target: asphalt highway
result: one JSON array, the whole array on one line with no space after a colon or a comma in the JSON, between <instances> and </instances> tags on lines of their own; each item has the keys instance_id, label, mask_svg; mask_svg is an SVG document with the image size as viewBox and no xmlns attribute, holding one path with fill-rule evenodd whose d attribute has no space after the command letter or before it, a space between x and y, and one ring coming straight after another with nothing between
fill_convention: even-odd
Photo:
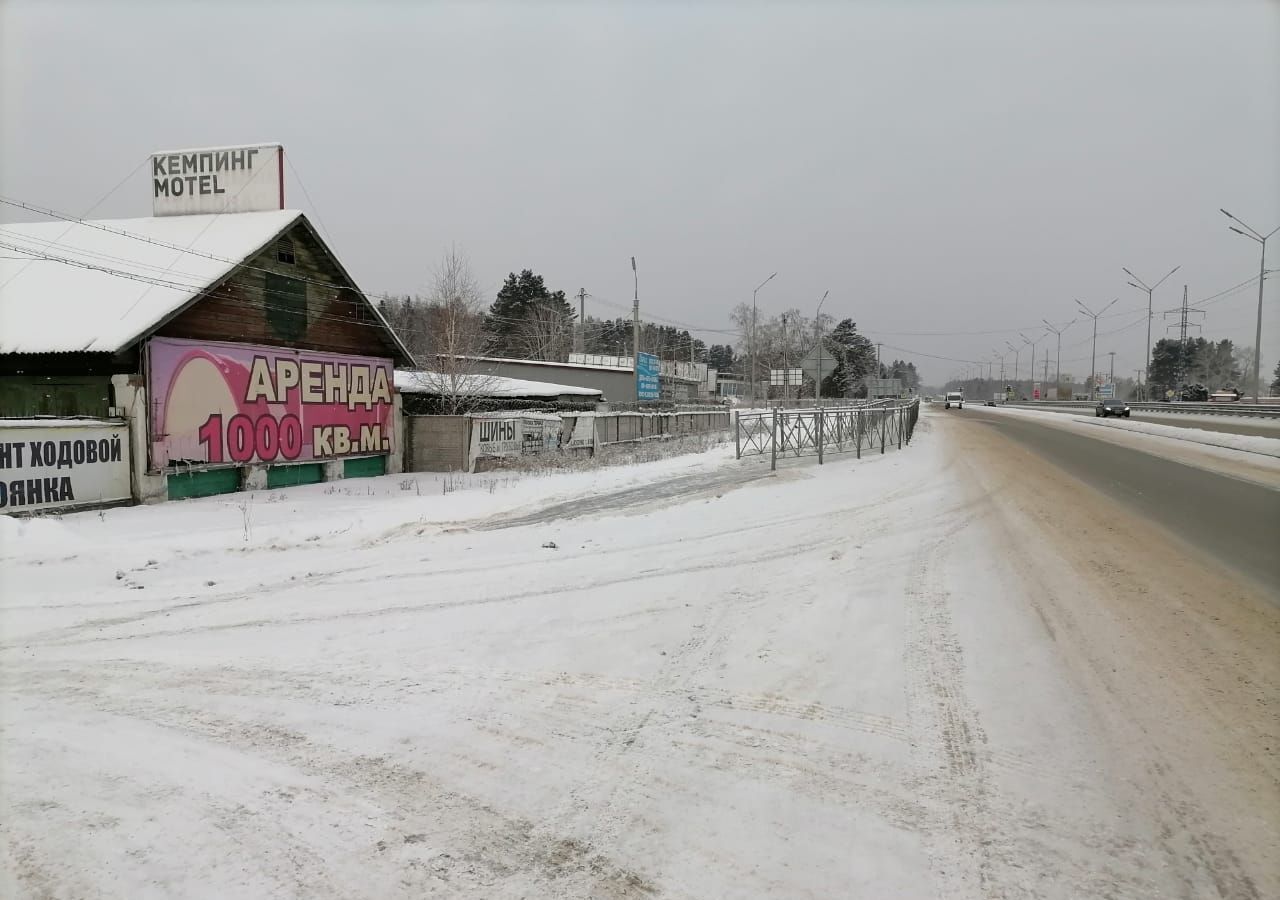
<instances>
[{"instance_id":1,"label":"asphalt highway","mask_svg":"<svg viewBox=\"0 0 1280 900\"><path fill-rule=\"evenodd\" d=\"M1139 411L1131 411L1130 421L1142 422L1177 427L1193 428L1224 433L1280 438L1280 420L1226 416L1218 417L1209 415L1155 414ZM1089 416L1093 414L1090 408L1068 408L1037 405L1029 408L1056 413Z\"/></svg>"},{"instance_id":2,"label":"asphalt highway","mask_svg":"<svg viewBox=\"0 0 1280 900\"><path fill-rule=\"evenodd\" d=\"M1027 418L1002 415L1000 411L968 406L962 411L947 412L977 428L988 428L1023 446L1079 480L1099 490L1254 581L1280 603L1280 491L1182 463L1157 457L1137 449L1075 433ZM1141 557L1142 547L1133 547L1134 556Z\"/></svg>"}]
</instances>

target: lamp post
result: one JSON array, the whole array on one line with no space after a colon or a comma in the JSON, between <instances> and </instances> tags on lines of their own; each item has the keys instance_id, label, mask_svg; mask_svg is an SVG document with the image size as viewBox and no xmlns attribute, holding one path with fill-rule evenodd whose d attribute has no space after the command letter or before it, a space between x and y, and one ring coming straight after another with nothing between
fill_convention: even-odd
<instances>
[{"instance_id":1,"label":"lamp post","mask_svg":"<svg viewBox=\"0 0 1280 900\"><path fill-rule=\"evenodd\" d=\"M1020 348L1016 347L1010 342L1006 340L1006 344L1015 355L1015 367L1013 379L1015 397L1019 392L1016 386L1018 382L1018 370L1019 364Z\"/></svg>"},{"instance_id":2,"label":"lamp post","mask_svg":"<svg viewBox=\"0 0 1280 900\"><path fill-rule=\"evenodd\" d=\"M1060 366L1061 338L1062 334L1072 326L1076 320L1074 319L1060 328L1055 326L1047 320L1042 319L1050 331L1054 333L1057 337L1057 346L1055 368L1055 389L1060 388L1061 379Z\"/></svg>"},{"instance_id":3,"label":"lamp post","mask_svg":"<svg viewBox=\"0 0 1280 900\"><path fill-rule=\"evenodd\" d=\"M1019 333L1024 343L1030 345L1032 349L1030 368L1030 380L1034 385L1035 363L1035 349L1037 342L1045 336L1042 335L1034 341Z\"/></svg>"},{"instance_id":4,"label":"lamp post","mask_svg":"<svg viewBox=\"0 0 1280 900\"><path fill-rule=\"evenodd\" d=\"M1093 319L1093 331L1091 357L1091 366L1089 378L1091 386L1091 399L1096 399L1097 394L1096 387L1096 354L1097 320L1108 309L1118 301L1117 297L1095 314L1077 298L1075 301L1087 315Z\"/></svg>"},{"instance_id":5,"label":"lamp post","mask_svg":"<svg viewBox=\"0 0 1280 900\"><path fill-rule=\"evenodd\" d=\"M751 369L750 373L751 383L751 398L753 407L756 401L757 359L756 329L757 325L757 292L776 276L777 271L769 276L753 290L752 318L751 327Z\"/></svg>"},{"instance_id":6,"label":"lamp post","mask_svg":"<svg viewBox=\"0 0 1280 900\"><path fill-rule=\"evenodd\" d=\"M1245 230L1229 225L1230 230L1257 242L1261 249L1256 332L1254 355L1254 370L1253 374L1255 403L1260 401L1260 370L1262 309L1266 271L1265 262L1266 241L1280 230L1280 225L1265 236L1232 215L1224 209L1220 209L1228 218L1242 226Z\"/></svg>"},{"instance_id":7,"label":"lamp post","mask_svg":"<svg viewBox=\"0 0 1280 900\"><path fill-rule=\"evenodd\" d=\"M1165 280L1177 271L1181 266L1177 266L1153 285L1148 286L1144 281L1127 268L1121 267L1133 280L1127 283L1133 287L1146 292L1148 297L1148 310L1146 348L1146 365L1149 370L1150 362L1151 340L1152 300L1153 291Z\"/></svg>"},{"instance_id":8,"label":"lamp post","mask_svg":"<svg viewBox=\"0 0 1280 900\"><path fill-rule=\"evenodd\" d=\"M817 350L817 378L815 382L815 406L821 406L821 391L823 350L822 346L820 320L821 309L829 293L829 290L824 292L815 312L815 346Z\"/></svg>"}]
</instances>

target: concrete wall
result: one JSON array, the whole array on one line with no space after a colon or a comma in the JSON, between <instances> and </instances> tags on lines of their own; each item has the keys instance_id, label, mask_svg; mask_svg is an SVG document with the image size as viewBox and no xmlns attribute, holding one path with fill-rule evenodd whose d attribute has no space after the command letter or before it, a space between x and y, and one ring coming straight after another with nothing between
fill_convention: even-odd
<instances>
[{"instance_id":1,"label":"concrete wall","mask_svg":"<svg viewBox=\"0 0 1280 900\"><path fill-rule=\"evenodd\" d=\"M605 399L614 402L636 402L635 374L628 370L561 363L515 360L486 360L477 363L477 371L490 375L598 389L604 392Z\"/></svg>"},{"instance_id":2,"label":"concrete wall","mask_svg":"<svg viewBox=\"0 0 1280 900\"><path fill-rule=\"evenodd\" d=\"M465 416L424 416L406 415L401 420L404 424L405 447L403 472L459 471L467 469L470 438L470 419Z\"/></svg>"}]
</instances>

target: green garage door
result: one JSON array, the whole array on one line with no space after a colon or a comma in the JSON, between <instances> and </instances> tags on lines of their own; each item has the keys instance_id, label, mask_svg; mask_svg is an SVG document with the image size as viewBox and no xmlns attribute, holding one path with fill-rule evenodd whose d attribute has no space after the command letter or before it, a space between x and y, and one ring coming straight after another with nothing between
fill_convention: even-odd
<instances>
[{"instance_id":1,"label":"green garage door","mask_svg":"<svg viewBox=\"0 0 1280 900\"><path fill-rule=\"evenodd\" d=\"M310 463L293 465L271 466L267 471L267 488L277 488L308 484L322 483L324 479L322 463Z\"/></svg>"},{"instance_id":2,"label":"green garage door","mask_svg":"<svg viewBox=\"0 0 1280 900\"><path fill-rule=\"evenodd\" d=\"M374 477L386 474L386 456L374 456L348 459L344 461L344 478Z\"/></svg>"},{"instance_id":3,"label":"green garage door","mask_svg":"<svg viewBox=\"0 0 1280 900\"><path fill-rule=\"evenodd\" d=\"M235 492L239 489L241 477L240 468L222 468L209 470L178 473L172 473L167 476L167 492L170 500L204 497Z\"/></svg>"}]
</instances>

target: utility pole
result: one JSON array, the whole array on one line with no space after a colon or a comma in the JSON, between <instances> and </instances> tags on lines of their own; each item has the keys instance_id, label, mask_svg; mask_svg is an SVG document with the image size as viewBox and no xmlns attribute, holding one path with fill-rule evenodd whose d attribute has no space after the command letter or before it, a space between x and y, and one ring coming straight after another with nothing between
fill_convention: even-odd
<instances>
[{"instance_id":1,"label":"utility pole","mask_svg":"<svg viewBox=\"0 0 1280 900\"><path fill-rule=\"evenodd\" d=\"M1265 261L1266 241L1280 230L1280 225L1265 236L1233 216L1224 209L1220 209L1227 217L1243 227L1244 231L1229 225L1230 230L1259 243L1261 251L1258 298L1256 333L1254 352L1254 369L1253 374L1255 403L1261 401L1260 387L1261 333L1262 309L1266 272Z\"/></svg>"},{"instance_id":2,"label":"utility pole","mask_svg":"<svg viewBox=\"0 0 1280 900\"><path fill-rule=\"evenodd\" d=\"M1001 375L1000 382L1005 383L1005 356L1001 356L998 351L993 351L994 357L999 358L1001 366Z\"/></svg>"},{"instance_id":3,"label":"utility pole","mask_svg":"<svg viewBox=\"0 0 1280 900\"><path fill-rule=\"evenodd\" d=\"M1115 351L1109 351L1110 361L1110 368L1109 383L1114 384L1114 367Z\"/></svg>"},{"instance_id":4,"label":"utility pole","mask_svg":"<svg viewBox=\"0 0 1280 900\"><path fill-rule=\"evenodd\" d=\"M1097 399L1096 368L1096 352L1097 322L1099 317L1108 309L1118 301L1117 297L1095 314L1077 298L1075 301L1087 315L1093 319L1093 331L1091 355L1091 368L1089 376L1089 380L1091 387L1091 399Z\"/></svg>"},{"instance_id":5,"label":"utility pole","mask_svg":"<svg viewBox=\"0 0 1280 900\"><path fill-rule=\"evenodd\" d=\"M1044 372L1042 380L1042 386L1047 385L1047 371L1048 365L1047 352L1045 353L1043 362Z\"/></svg>"},{"instance_id":6,"label":"utility pole","mask_svg":"<svg viewBox=\"0 0 1280 900\"><path fill-rule=\"evenodd\" d=\"M577 296L580 304L578 338L576 342L575 351L581 353L585 353L585 329L586 325L585 320L585 301L586 293L585 288L580 288Z\"/></svg>"},{"instance_id":7,"label":"utility pole","mask_svg":"<svg viewBox=\"0 0 1280 900\"><path fill-rule=\"evenodd\" d=\"M757 314L757 292L776 276L777 271L769 276L759 285L753 291L752 317L750 335L750 395L754 406L756 400L757 366L756 338Z\"/></svg>"},{"instance_id":8,"label":"utility pole","mask_svg":"<svg viewBox=\"0 0 1280 900\"><path fill-rule=\"evenodd\" d=\"M1017 385L1018 379L1020 348L1016 347L1010 342L1006 340L1006 344L1015 355L1015 366L1013 378L1013 384ZM1018 390L1015 386L1014 390L1017 395Z\"/></svg>"},{"instance_id":9,"label":"utility pole","mask_svg":"<svg viewBox=\"0 0 1280 900\"><path fill-rule=\"evenodd\" d=\"M787 315L783 313L781 317L782 335L783 369L783 399L784 403L789 400L789 381L788 358L787 331Z\"/></svg>"},{"instance_id":10,"label":"utility pole","mask_svg":"<svg viewBox=\"0 0 1280 900\"><path fill-rule=\"evenodd\" d=\"M877 365L876 376L877 378L881 377L881 344L877 342L876 346L877 350L877 358L876 356Z\"/></svg>"},{"instance_id":11,"label":"utility pole","mask_svg":"<svg viewBox=\"0 0 1280 900\"><path fill-rule=\"evenodd\" d=\"M1146 292L1148 297L1147 337L1146 342L1146 365L1149 370L1150 363L1151 343L1152 299L1153 291L1165 280L1177 271L1181 266L1177 266L1153 285L1149 286L1129 269L1122 267L1125 272L1133 278L1129 285Z\"/></svg>"}]
</instances>

